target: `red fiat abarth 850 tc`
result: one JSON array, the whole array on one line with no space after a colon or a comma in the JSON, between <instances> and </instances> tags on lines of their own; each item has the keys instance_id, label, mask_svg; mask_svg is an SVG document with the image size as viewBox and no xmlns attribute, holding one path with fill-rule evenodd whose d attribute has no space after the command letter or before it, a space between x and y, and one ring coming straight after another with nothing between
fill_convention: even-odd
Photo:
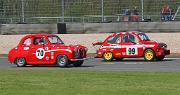
<instances>
[{"instance_id":1,"label":"red fiat abarth 850 tc","mask_svg":"<svg viewBox=\"0 0 180 95\"><path fill-rule=\"evenodd\" d=\"M133 31L131 32L125 32L115 33L113 34L108 37L102 42L93 43L93 45L101 45L101 46L97 51L97 57L102 58L106 61L110 61L114 59L118 60L122 60L124 58L132 58L145 57L143 58L147 61L151 61L156 59L157 60L163 60L165 56L170 54L170 50L167 49L167 45L164 43L160 43L153 41L150 40L146 34L142 32Z\"/></svg>"},{"instance_id":2,"label":"red fiat abarth 850 tc","mask_svg":"<svg viewBox=\"0 0 180 95\"><path fill-rule=\"evenodd\" d=\"M49 64L47 65L53 64L51 65L56 64L60 66L60 67L64 67L70 64L72 64L77 67L82 65L84 61L85 58L86 60L86 55L87 49L85 46L79 45L65 45L61 39L57 36L52 34L31 34L22 38L20 42L17 47L16 47L11 50L10 51L8 55L8 59L10 63L14 63L19 67L21 67L27 65L42 65Z\"/></svg>"}]
</instances>

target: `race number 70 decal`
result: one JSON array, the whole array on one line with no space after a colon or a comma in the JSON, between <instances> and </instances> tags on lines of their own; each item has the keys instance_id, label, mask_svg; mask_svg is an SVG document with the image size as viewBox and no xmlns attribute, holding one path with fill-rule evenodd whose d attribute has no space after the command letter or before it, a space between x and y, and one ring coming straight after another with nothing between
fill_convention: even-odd
<instances>
[{"instance_id":1,"label":"race number 70 decal","mask_svg":"<svg viewBox=\"0 0 180 95\"><path fill-rule=\"evenodd\" d=\"M137 55L138 54L137 47L127 47L126 50L126 55Z\"/></svg>"},{"instance_id":2,"label":"race number 70 decal","mask_svg":"<svg viewBox=\"0 0 180 95\"><path fill-rule=\"evenodd\" d=\"M44 58L45 54L45 52L43 48L38 48L36 51L36 56L39 60L40 59Z\"/></svg>"}]
</instances>

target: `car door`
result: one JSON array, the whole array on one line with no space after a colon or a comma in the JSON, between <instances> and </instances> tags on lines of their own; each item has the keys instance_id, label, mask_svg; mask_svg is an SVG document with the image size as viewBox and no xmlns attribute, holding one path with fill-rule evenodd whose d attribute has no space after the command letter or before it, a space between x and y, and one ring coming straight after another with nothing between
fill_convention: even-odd
<instances>
[{"instance_id":1,"label":"car door","mask_svg":"<svg viewBox=\"0 0 180 95\"><path fill-rule=\"evenodd\" d=\"M138 54L140 49L140 45L137 44L138 40L139 39L135 36L137 35L129 34L124 34L122 37L122 42L121 43L122 49L122 53L123 57L128 57L126 58L131 57L138 57Z\"/></svg>"},{"instance_id":2,"label":"car door","mask_svg":"<svg viewBox=\"0 0 180 95\"><path fill-rule=\"evenodd\" d=\"M50 62L50 54L48 53L51 53L47 51L49 51L49 46L46 38L44 37L34 37L33 39L33 43L30 48L29 55L29 59L31 64L49 64Z\"/></svg>"}]
</instances>

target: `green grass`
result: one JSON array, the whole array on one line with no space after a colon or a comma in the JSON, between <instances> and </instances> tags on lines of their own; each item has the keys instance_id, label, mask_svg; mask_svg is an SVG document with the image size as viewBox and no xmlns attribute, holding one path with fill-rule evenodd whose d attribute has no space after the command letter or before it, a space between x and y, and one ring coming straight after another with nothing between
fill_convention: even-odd
<instances>
[{"instance_id":1,"label":"green grass","mask_svg":"<svg viewBox=\"0 0 180 95\"><path fill-rule=\"evenodd\" d=\"M0 95L180 95L180 72L157 72L129 71L94 71L82 70L64 69L60 69L62 68L54 70L50 69L51 70L40 69L22 69L4 70L0 70Z\"/></svg>"}]
</instances>

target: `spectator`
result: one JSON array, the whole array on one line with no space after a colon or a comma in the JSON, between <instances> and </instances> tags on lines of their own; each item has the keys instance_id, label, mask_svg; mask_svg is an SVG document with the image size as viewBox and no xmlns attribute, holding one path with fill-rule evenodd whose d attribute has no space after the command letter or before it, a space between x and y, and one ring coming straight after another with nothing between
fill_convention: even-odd
<instances>
[{"instance_id":1,"label":"spectator","mask_svg":"<svg viewBox=\"0 0 180 95\"><path fill-rule=\"evenodd\" d=\"M125 9L123 15L123 21L130 21L130 15L131 13L129 9Z\"/></svg>"},{"instance_id":2,"label":"spectator","mask_svg":"<svg viewBox=\"0 0 180 95\"><path fill-rule=\"evenodd\" d=\"M131 20L135 22L138 22L139 20L139 13L136 6L135 6L131 14Z\"/></svg>"},{"instance_id":3,"label":"spectator","mask_svg":"<svg viewBox=\"0 0 180 95\"><path fill-rule=\"evenodd\" d=\"M161 19L165 21L171 21L173 18L174 13L172 7L171 9L169 5L166 5L162 8L161 13Z\"/></svg>"}]
</instances>

